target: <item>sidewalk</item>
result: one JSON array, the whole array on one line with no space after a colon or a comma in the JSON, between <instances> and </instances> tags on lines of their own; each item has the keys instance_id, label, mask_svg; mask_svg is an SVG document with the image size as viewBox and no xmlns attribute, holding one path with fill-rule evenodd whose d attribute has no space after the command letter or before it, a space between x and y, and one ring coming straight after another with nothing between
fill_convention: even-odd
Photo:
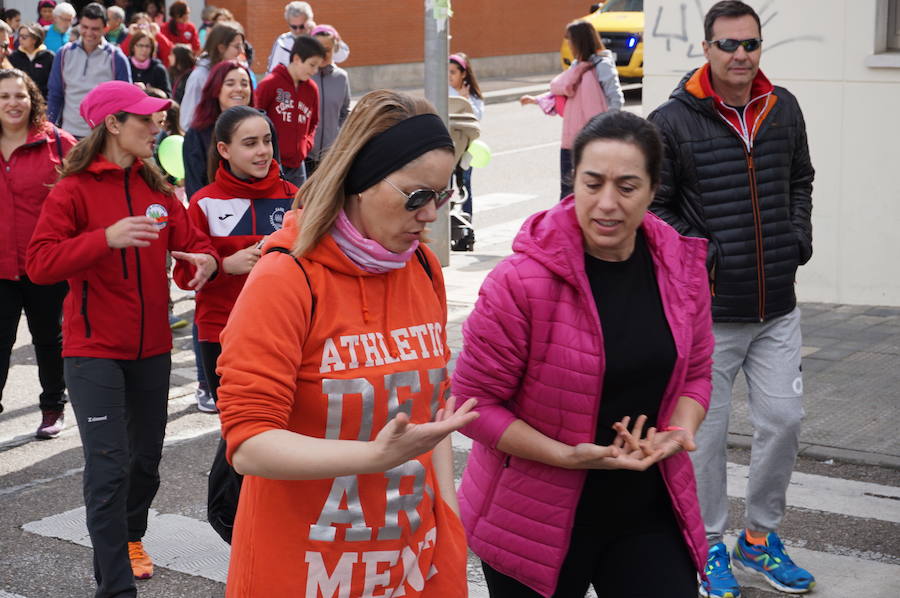
<instances>
[{"instance_id":1,"label":"sidewalk","mask_svg":"<svg viewBox=\"0 0 900 598\"><path fill-rule=\"evenodd\" d=\"M821 460L831 459L900 469L900 399L900 308L814 303L800 304L802 313L804 390L806 417L801 435L801 455ZM445 269L449 314L447 330L449 343L456 357L462 347L462 324L474 305L481 282L490 270L510 252L512 223L490 227L491 234L478 237L496 239L502 235L505 239L490 245L477 242L474 253L451 253L451 265ZM729 441L732 446L749 447L752 439L744 377L739 375L736 383Z\"/></svg>"},{"instance_id":2,"label":"sidewalk","mask_svg":"<svg viewBox=\"0 0 900 598\"><path fill-rule=\"evenodd\" d=\"M538 95L549 91L549 83L558 72L547 73L547 74L505 78L492 78L478 81L486 104L494 104L517 100L523 95ZM401 88L396 90L424 97L424 89L420 87L412 88ZM626 92L642 88L640 84L628 84L621 87ZM358 101L363 94L352 93L352 103Z\"/></svg>"}]
</instances>

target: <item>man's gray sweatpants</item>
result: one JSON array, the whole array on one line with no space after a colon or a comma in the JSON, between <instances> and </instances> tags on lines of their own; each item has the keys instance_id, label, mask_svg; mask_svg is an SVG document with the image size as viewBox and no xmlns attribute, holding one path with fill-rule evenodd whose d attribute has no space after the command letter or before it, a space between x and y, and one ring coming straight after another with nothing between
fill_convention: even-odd
<instances>
[{"instance_id":1,"label":"man's gray sweatpants","mask_svg":"<svg viewBox=\"0 0 900 598\"><path fill-rule=\"evenodd\" d=\"M798 450L800 425L804 415L802 395L800 310L796 307L792 312L763 323L714 323L715 349L713 357L713 387L709 410L695 438L697 450L690 454L696 474L699 500L709 545L721 542L727 525L728 508L726 464L727 436L734 380L739 369L743 369L749 386L749 414L754 431L746 499L745 526L753 531L766 532L776 531L784 515L787 490Z\"/></svg>"}]
</instances>

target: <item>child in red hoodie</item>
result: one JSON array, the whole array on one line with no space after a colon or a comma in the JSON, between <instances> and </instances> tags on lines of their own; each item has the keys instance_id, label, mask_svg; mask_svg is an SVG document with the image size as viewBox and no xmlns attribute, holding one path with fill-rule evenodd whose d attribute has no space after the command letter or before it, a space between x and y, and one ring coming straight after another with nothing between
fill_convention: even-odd
<instances>
[{"instance_id":1,"label":"child in red hoodie","mask_svg":"<svg viewBox=\"0 0 900 598\"><path fill-rule=\"evenodd\" d=\"M318 121L319 90L312 79L327 55L324 46L313 37L304 35L295 38L288 66L278 65L260 82L256 90L256 106L266 112L275 125L277 131L280 154L286 178L299 187L307 179L303 162L313 145Z\"/></svg>"}]
</instances>

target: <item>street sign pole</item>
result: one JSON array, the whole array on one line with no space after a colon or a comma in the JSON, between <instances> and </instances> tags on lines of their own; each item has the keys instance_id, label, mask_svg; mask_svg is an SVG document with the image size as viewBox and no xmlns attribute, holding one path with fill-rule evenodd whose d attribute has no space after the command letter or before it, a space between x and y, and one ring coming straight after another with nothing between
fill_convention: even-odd
<instances>
[{"instance_id":1,"label":"street sign pole","mask_svg":"<svg viewBox=\"0 0 900 598\"><path fill-rule=\"evenodd\" d=\"M450 8L450 0L425 0L424 86L426 98L433 103L445 124L448 124L448 78L447 71L449 44L448 39ZM439 209L436 221L431 226L431 248L436 254L442 266L449 266L450 240L449 204Z\"/></svg>"}]
</instances>

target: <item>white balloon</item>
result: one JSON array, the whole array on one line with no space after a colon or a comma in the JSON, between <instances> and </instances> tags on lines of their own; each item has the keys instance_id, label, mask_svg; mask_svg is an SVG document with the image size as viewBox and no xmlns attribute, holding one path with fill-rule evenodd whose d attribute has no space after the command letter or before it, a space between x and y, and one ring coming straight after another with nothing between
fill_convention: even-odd
<instances>
[{"instance_id":1,"label":"white balloon","mask_svg":"<svg viewBox=\"0 0 900 598\"><path fill-rule=\"evenodd\" d=\"M343 62L349 58L350 52L349 46L343 41L341 40L337 42L337 46L334 50L333 58L333 62L337 64Z\"/></svg>"}]
</instances>

